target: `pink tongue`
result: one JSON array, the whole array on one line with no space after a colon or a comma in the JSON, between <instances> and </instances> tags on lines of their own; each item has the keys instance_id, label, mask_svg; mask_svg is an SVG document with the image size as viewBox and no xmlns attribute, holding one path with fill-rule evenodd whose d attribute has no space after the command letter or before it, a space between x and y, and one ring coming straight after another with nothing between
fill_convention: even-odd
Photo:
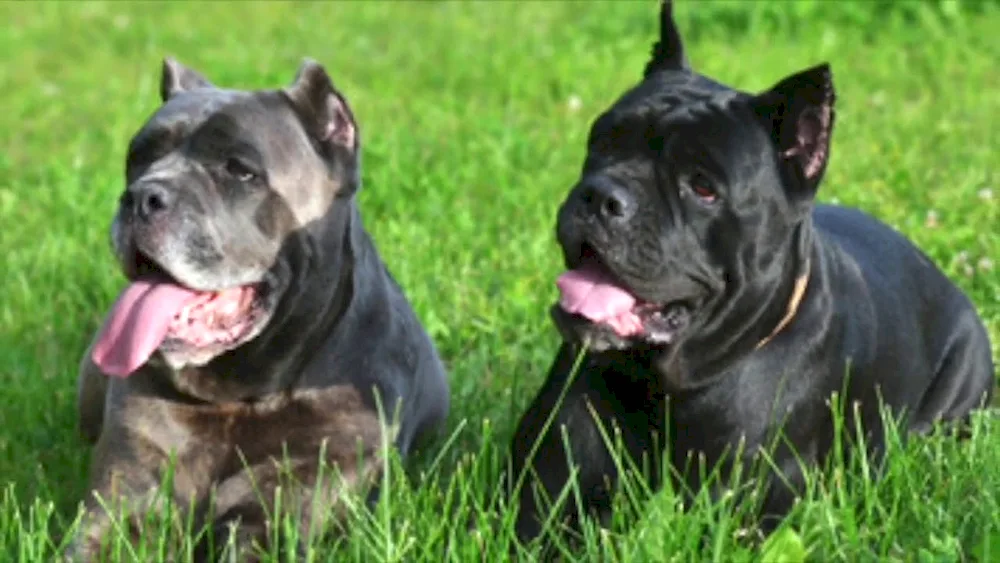
<instances>
[{"instance_id":1,"label":"pink tongue","mask_svg":"<svg viewBox=\"0 0 1000 563\"><path fill-rule=\"evenodd\" d=\"M625 290L619 287L598 267L591 265L585 265L579 269L568 271L558 278L556 284L561 294L560 303L561 307L568 312L581 315L592 321L608 324L620 335L625 336L642 331L641 319L632 311L637 302L635 297Z\"/></svg>"},{"instance_id":2,"label":"pink tongue","mask_svg":"<svg viewBox=\"0 0 1000 563\"><path fill-rule=\"evenodd\" d=\"M106 374L121 377L128 376L145 363L162 342L175 315L188 303L203 294L174 284L147 280L137 280L124 290L110 311L92 352L92 360Z\"/></svg>"}]
</instances>

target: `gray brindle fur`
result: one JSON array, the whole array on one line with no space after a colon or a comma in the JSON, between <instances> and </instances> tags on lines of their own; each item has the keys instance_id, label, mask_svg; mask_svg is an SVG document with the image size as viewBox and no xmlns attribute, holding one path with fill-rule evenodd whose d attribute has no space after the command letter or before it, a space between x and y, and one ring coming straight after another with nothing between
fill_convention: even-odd
<instances>
[{"instance_id":1,"label":"gray brindle fur","mask_svg":"<svg viewBox=\"0 0 1000 563\"><path fill-rule=\"evenodd\" d=\"M378 476L386 442L405 456L419 438L441 427L449 408L449 390L444 368L432 343L363 226L355 195L360 186L360 134L350 107L319 64L306 60L289 88L245 91L216 88L197 72L167 58L163 67L160 107L131 140L126 166L126 186L111 231L114 251L129 280L151 267L186 287L210 292L248 283L260 288L253 331L234 346L192 347L166 341L142 367L127 377L109 377L97 368L88 349L79 368L79 408L81 432L94 446L87 519L69 551L70 559L94 560L111 527L98 498L137 513L128 523L135 533L159 486L169 459L176 458L171 495L177 505L213 530L216 547L229 540L230 524L238 523L234 553L241 561L252 560L253 544L265 547L275 489L284 482L284 507L301 516L302 538L321 531L338 513L344 492L369 490ZM337 467L342 478L316 482L322 463ZM290 468L292 480L284 480L280 466Z\"/></svg>"}]
</instances>

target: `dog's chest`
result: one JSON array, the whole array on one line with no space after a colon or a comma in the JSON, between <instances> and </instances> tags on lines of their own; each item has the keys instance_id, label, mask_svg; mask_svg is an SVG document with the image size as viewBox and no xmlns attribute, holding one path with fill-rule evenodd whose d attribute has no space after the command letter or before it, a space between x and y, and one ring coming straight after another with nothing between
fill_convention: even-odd
<instances>
[{"instance_id":1,"label":"dog's chest","mask_svg":"<svg viewBox=\"0 0 1000 563\"><path fill-rule=\"evenodd\" d=\"M721 379L719 383L693 393L684 393L672 398L669 404L669 417L673 435L674 456L684 458L690 452L704 453L710 459L738 451L740 455L753 456L759 449L772 443L778 433L794 443L805 452L811 452L815 446L814 441L825 437L829 413L824 401L828 395L816 379L802 377L798 371L790 375L799 377L782 377L783 365L758 364Z\"/></svg>"},{"instance_id":2,"label":"dog's chest","mask_svg":"<svg viewBox=\"0 0 1000 563\"><path fill-rule=\"evenodd\" d=\"M276 394L254 402L214 405L160 404L160 416L150 420L142 432L164 452L176 456L179 472L188 473L201 489L249 468L285 462L317 462L322 451L328 461L350 461L357 455L361 442L365 450L377 447L380 437L380 427L376 414L364 404L356 390L348 385L325 389Z\"/></svg>"}]
</instances>

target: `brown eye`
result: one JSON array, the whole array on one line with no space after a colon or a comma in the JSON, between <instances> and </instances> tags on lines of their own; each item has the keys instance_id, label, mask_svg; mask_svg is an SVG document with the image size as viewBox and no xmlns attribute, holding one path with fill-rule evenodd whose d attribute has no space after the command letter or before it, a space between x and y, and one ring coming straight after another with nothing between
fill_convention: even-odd
<instances>
[{"instance_id":1,"label":"brown eye","mask_svg":"<svg viewBox=\"0 0 1000 563\"><path fill-rule=\"evenodd\" d=\"M689 184L690 189L695 196L704 203L713 203L719 198L712 182L708 178L701 174L695 174L690 177Z\"/></svg>"},{"instance_id":2,"label":"brown eye","mask_svg":"<svg viewBox=\"0 0 1000 563\"><path fill-rule=\"evenodd\" d=\"M225 167L226 172L235 178L243 182L249 182L257 178L256 173L236 158L231 158L226 161Z\"/></svg>"}]
</instances>

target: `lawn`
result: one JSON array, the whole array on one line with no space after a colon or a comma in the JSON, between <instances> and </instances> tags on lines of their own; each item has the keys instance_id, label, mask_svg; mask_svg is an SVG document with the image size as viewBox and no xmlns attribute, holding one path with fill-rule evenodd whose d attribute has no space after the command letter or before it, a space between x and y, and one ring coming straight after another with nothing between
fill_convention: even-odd
<instances>
[{"instance_id":1,"label":"lawn","mask_svg":"<svg viewBox=\"0 0 1000 563\"><path fill-rule=\"evenodd\" d=\"M502 560L511 534L509 514L487 508L516 419L541 383L558 340L547 316L561 262L553 237L555 210L579 171L589 122L640 75L655 34L656 4L648 2L400 3L0 3L0 108L0 376L5 404L0 412L0 549L12 561L48 561L76 517L89 457L76 432L75 379L78 358L124 281L109 252L108 227L123 180L124 153L130 135L158 104L160 61L170 53L225 87L278 87L290 82L303 56L321 60L350 101L361 125L365 166L360 205L381 252L433 336L450 369L453 407L447 434L415 459L406 478L398 472L375 514L353 513L336 560L379 561ZM971 296L1000 344L1000 40L1000 5L995 3L777 2L680 3L676 11L694 66L738 88L761 89L794 71L827 59L832 65L840 100L832 158L820 198L869 210L910 236ZM1000 561L1000 419L984 416L967 444L931 438L894 447L889 473L877 485L849 478L856 468L842 467L819 479L779 532L764 544L746 537L728 506L703 505L684 515L670 491L631 500L643 513L631 525L586 535L586 559L623 561L810 560ZM121 559L156 561L157 537L144 550ZM330 546L314 551L315 561L333 557Z\"/></svg>"}]
</instances>

